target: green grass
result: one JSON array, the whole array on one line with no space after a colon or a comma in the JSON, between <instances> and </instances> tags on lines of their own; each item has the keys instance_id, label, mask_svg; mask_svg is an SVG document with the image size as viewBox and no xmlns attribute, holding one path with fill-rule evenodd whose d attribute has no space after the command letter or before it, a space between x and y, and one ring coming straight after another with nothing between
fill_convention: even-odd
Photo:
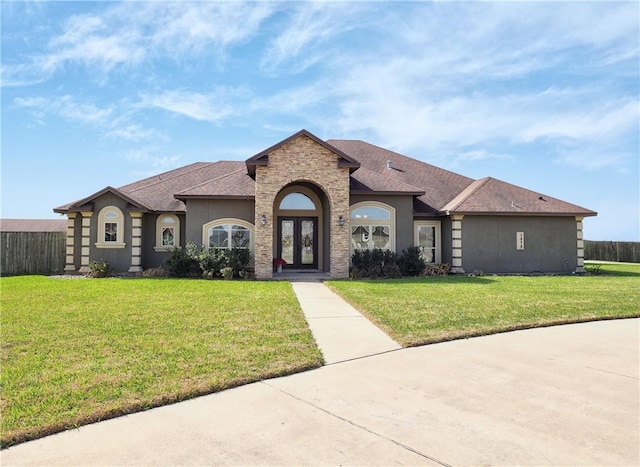
<instances>
[{"instance_id":1,"label":"green grass","mask_svg":"<svg viewBox=\"0 0 640 467\"><path fill-rule=\"evenodd\" d=\"M602 275L574 276L485 276L481 277L447 276L392 280L350 281L332 281L327 284L405 347L524 328L601 319L640 317L640 265L625 263L614 264L608 263L600 266Z\"/></svg>"},{"instance_id":2,"label":"green grass","mask_svg":"<svg viewBox=\"0 0 640 467\"><path fill-rule=\"evenodd\" d=\"M1 442L3 447L73 427L267 378L319 367L323 362L290 285L285 282L233 282L167 279L112 279L74 280L29 276L1 278L2 333Z\"/></svg>"}]
</instances>

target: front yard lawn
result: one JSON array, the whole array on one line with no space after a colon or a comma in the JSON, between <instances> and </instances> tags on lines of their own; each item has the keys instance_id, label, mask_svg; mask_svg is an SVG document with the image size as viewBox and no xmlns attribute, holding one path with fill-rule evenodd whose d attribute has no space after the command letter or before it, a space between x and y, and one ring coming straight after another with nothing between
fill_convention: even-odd
<instances>
[{"instance_id":1,"label":"front yard lawn","mask_svg":"<svg viewBox=\"0 0 640 467\"><path fill-rule=\"evenodd\" d=\"M321 366L322 360L289 282L232 282L168 279L56 279L37 276L1 278L2 342L1 443L3 447L72 427L200 395L251 382Z\"/></svg>"},{"instance_id":2,"label":"front yard lawn","mask_svg":"<svg viewBox=\"0 0 640 467\"><path fill-rule=\"evenodd\" d=\"M598 319L636 317L640 316L640 264L605 263L600 265L602 275L580 276L486 276L480 277L458 276L445 276L392 280L331 281L327 284L396 340L405 347L518 329Z\"/></svg>"}]
</instances>

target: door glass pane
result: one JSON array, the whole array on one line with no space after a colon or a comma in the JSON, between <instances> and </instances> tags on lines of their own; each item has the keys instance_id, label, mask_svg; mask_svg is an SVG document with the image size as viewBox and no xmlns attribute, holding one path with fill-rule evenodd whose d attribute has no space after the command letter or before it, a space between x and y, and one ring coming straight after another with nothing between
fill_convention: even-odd
<instances>
[{"instance_id":1,"label":"door glass pane","mask_svg":"<svg viewBox=\"0 0 640 467\"><path fill-rule=\"evenodd\" d=\"M301 245L302 249L301 254L301 265L312 265L314 262L314 241L315 243L314 234L314 222L310 220L303 220L300 225L301 233Z\"/></svg>"},{"instance_id":2,"label":"door glass pane","mask_svg":"<svg viewBox=\"0 0 640 467\"><path fill-rule=\"evenodd\" d=\"M281 220L281 258L286 261L286 263L290 265L294 263L294 250L293 246L294 224L294 220Z\"/></svg>"}]
</instances>

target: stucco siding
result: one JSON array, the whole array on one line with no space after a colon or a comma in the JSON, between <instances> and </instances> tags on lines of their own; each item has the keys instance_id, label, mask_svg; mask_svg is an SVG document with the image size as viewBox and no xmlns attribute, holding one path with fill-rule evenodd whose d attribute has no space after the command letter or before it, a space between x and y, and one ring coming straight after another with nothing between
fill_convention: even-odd
<instances>
[{"instance_id":1,"label":"stucco siding","mask_svg":"<svg viewBox=\"0 0 640 467\"><path fill-rule=\"evenodd\" d=\"M554 273L563 273L574 271L577 265L576 230L575 217L465 216L462 222L462 236L463 268L468 273L478 270L488 273L529 273L533 272ZM524 250L518 250L516 246L517 232L524 232Z\"/></svg>"},{"instance_id":2,"label":"stucco siding","mask_svg":"<svg viewBox=\"0 0 640 467\"><path fill-rule=\"evenodd\" d=\"M117 196L110 193L106 193L94 201L94 209L91 217L90 244L90 260L95 261L103 259L109 263L111 269L117 272L127 272L131 265L131 217L127 211L127 202ZM99 225L99 214L101 210L108 206L114 206L118 208L122 211L124 224L123 239L126 247L113 249L109 248L99 248L95 245L98 240Z\"/></svg>"},{"instance_id":3,"label":"stucco siding","mask_svg":"<svg viewBox=\"0 0 640 467\"><path fill-rule=\"evenodd\" d=\"M202 229L203 225L213 220L227 218L233 218L240 219L255 225L254 214L255 216L254 200L222 200L187 200L186 205L188 214L185 223L185 234L183 244L190 241L198 245L202 245Z\"/></svg>"},{"instance_id":4,"label":"stucco siding","mask_svg":"<svg viewBox=\"0 0 640 467\"><path fill-rule=\"evenodd\" d=\"M155 251L157 240L157 234L156 230L158 217L164 213L153 213L143 215L142 244L142 268L145 269L159 267L166 267L166 261L172 254L168 251ZM180 246L185 246L185 215L179 213L178 217L180 224Z\"/></svg>"}]
</instances>

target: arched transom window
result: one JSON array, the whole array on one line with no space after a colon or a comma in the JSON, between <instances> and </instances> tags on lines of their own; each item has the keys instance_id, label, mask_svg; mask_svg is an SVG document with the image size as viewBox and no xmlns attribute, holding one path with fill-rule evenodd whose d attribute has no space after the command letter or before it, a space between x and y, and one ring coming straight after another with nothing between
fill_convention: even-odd
<instances>
[{"instance_id":1,"label":"arched transom window","mask_svg":"<svg viewBox=\"0 0 640 467\"><path fill-rule=\"evenodd\" d=\"M298 192L294 192L287 195L283 198L280 204L279 209L284 210L316 210L316 206L314 202L306 195L302 193Z\"/></svg>"},{"instance_id":2,"label":"arched transom window","mask_svg":"<svg viewBox=\"0 0 640 467\"><path fill-rule=\"evenodd\" d=\"M352 253L356 250L363 250L382 249L395 251L395 209L385 204L376 202L364 202L355 204L351 208L350 216L351 234L351 247Z\"/></svg>"},{"instance_id":3,"label":"arched transom window","mask_svg":"<svg viewBox=\"0 0 640 467\"><path fill-rule=\"evenodd\" d=\"M212 249L224 250L236 248L245 248L253 251L253 225L245 221L238 219L219 219L208 223L203 226L203 244Z\"/></svg>"}]
</instances>

